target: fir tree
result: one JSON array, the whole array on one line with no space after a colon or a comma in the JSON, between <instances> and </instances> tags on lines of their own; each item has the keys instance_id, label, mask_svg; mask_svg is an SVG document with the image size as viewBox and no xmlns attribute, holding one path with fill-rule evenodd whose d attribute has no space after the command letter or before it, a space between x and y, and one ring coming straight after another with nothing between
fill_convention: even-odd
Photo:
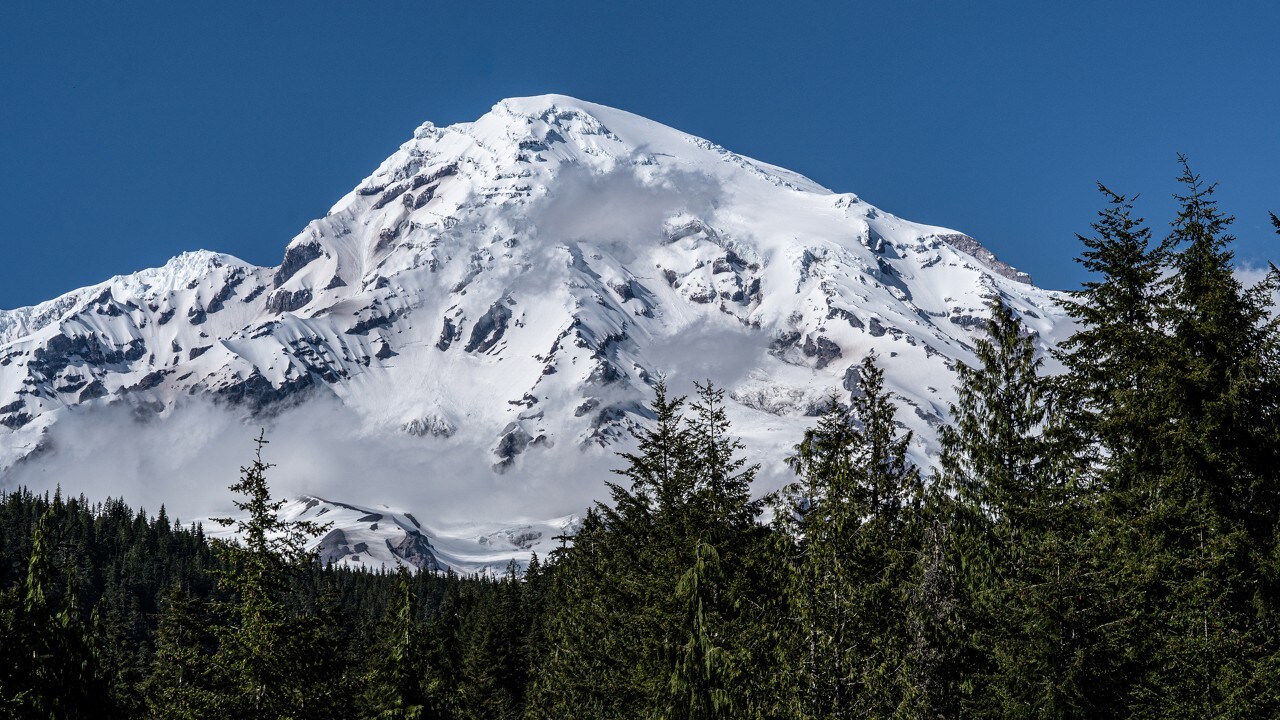
<instances>
[{"instance_id":1,"label":"fir tree","mask_svg":"<svg viewBox=\"0 0 1280 720\"><path fill-rule=\"evenodd\" d=\"M681 625L685 635L675 641L669 684L669 697L662 717L671 720L708 720L737 717L733 677L735 670L731 649L726 647L723 619L718 616L724 590L719 556L713 546L699 542L695 547L693 564L682 576L676 588L676 597L683 606L684 616Z\"/></svg>"},{"instance_id":2,"label":"fir tree","mask_svg":"<svg viewBox=\"0 0 1280 720\"><path fill-rule=\"evenodd\" d=\"M225 694L213 662L216 647L212 630L214 621L207 603L180 585L175 585L166 595L155 636L155 650L150 674L140 689L145 702L147 717L158 719L194 720L215 715Z\"/></svg>"},{"instance_id":3,"label":"fir tree","mask_svg":"<svg viewBox=\"0 0 1280 720\"><path fill-rule=\"evenodd\" d=\"M262 460L262 448L268 443L262 433L256 441L257 449L253 463L241 468L241 479L229 488L243 498L233 501L237 509L246 515L241 519L222 518L215 521L224 526L234 526L242 543L221 543L216 547L223 565L216 573L220 587L234 595L234 601L225 609L229 622L220 628L217 662L230 679L232 695L227 702L246 717L287 717L298 710L297 686L302 679L294 671L300 659L290 652L291 617L285 602L289 576L314 558L305 550L307 539L324 529L314 523L284 520L277 514L285 501L272 499L265 473L273 466Z\"/></svg>"},{"instance_id":4,"label":"fir tree","mask_svg":"<svg viewBox=\"0 0 1280 720\"><path fill-rule=\"evenodd\" d=\"M104 689L99 685L85 626L78 610L75 591L70 574L66 572L64 588L59 592L52 536L54 524L63 510L60 497L55 495L55 504L43 513L35 524L31 537L31 549L25 579L20 591L10 595L0 616L4 623L5 641L13 663L0 670L0 696L12 718L86 718L113 714Z\"/></svg>"},{"instance_id":5,"label":"fir tree","mask_svg":"<svg viewBox=\"0 0 1280 720\"><path fill-rule=\"evenodd\" d=\"M1091 454L1095 462L1105 462L1107 469L1098 482L1120 491L1132 483L1137 472L1155 459L1161 422L1154 380L1157 365L1169 351L1160 325L1169 303L1170 291L1164 268L1171 248L1167 242L1151 246L1151 231L1141 218L1134 218L1132 200L1098 184L1108 204L1093 225L1094 236L1077 236L1086 249L1078 260L1092 276L1062 304L1081 329L1064 342L1057 353L1068 370L1062 381L1067 395L1059 400L1064 423L1071 426L1078 439L1075 451L1089 457L1089 447L1098 442L1100 453Z\"/></svg>"},{"instance_id":6,"label":"fir tree","mask_svg":"<svg viewBox=\"0 0 1280 720\"><path fill-rule=\"evenodd\" d=\"M913 684L918 649L906 629L909 602L921 546L923 487L919 473L907 457L911 434L899 434L894 421L895 407L883 384L883 372L870 355L861 364L849 411L834 398L816 427L807 433L789 462L802 478L782 492L777 524L796 550L787 591L789 613L800 631L790 653L800 695L794 713L807 718L831 718L880 712L919 713L922 705Z\"/></svg>"},{"instance_id":7,"label":"fir tree","mask_svg":"<svg viewBox=\"0 0 1280 720\"><path fill-rule=\"evenodd\" d=\"M425 649L417 613L417 601L408 572L402 565L396 573L395 595L388 607L382 626L382 636L378 649L373 655L373 666L368 676L365 694L370 718L381 720L420 720L425 717L426 699L423 690L424 678L417 668Z\"/></svg>"},{"instance_id":8,"label":"fir tree","mask_svg":"<svg viewBox=\"0 0 1280 720\"><path fill-rule=\"evenodd\" d=\"M1171 300L1163 318L1170 343L1155 378L1164 420L1158 439L1160 455L1149 464L1132 526L1144 572L1134 573L1144 601L1138 611L1133 650L1146 670L1130 690L1134 708L1146 716L1177 715L1257 714L1277 707L1260 676L1276 624L1274 593L1256 559L1274 552L1277 506L1277 423L1276 326L1268 311L1274 276L1248 290L1233 276L1230 227L1233 219L1221 213L1213 197L1216 187L1204 183L1181 156L1183 193L1176 196L1180 207L1168 241L1173 248Z\"/></svg>"},{"instance_id":9,"label":"fir tree","mask_svg":"<svg viewBox=\"0 0 1280 720\"><path fill-rule=\"evenodd\" d=\"M959 655L971 664L964 713L971 716L1070 715L1081 690L1072 669L1081 652L1074 624L1078 619L1076 587L1083 573L1078 542L1082 529L1072 520L1079 512L1080 493L1046 432L1050 422L1047 382L1039 374L1040 362L1031 337L1003 302L993 302L988 336L974 343L979 367L958 367L957 403L951 408L955 425L942 428L941 486L954 495L950 511L944 511L954 567L959 568L960 614L951 620L968 629L971 646Z\"/></svg>"}]
</instances>

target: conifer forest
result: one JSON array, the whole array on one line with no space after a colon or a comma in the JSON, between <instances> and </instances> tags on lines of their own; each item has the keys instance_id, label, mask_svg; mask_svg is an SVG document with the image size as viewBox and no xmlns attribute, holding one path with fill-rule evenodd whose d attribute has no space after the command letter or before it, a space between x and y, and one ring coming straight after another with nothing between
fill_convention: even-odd
<instances>
[{"instance_id":1,"label":"conifer forest","mask_svg":"<svg viewBox=\"0 0 1280 720\"><path fill-rule=\"evenodd\" d=\"M386 718L457 719L670 718L1280 718L1280 334L1275 305L1280 269L1248 287L1233 273L1231 219L1184 160L1175 217L1165 230L1138 217L1131 198L1100 186L1102 207L1078 257L1092 278L1065 302L1079 328L1052 360L1066 370L1050 374L1015 312L993 299L986 333L975 342L976 365L958 367L957 397L933 468L914 464L877 356L863 360L853 393L836 397L787 459L794 481L764 498L752 489L756 469L726 417L724 391L707 383L685 398L656 383L651 422L601 487L578 532L549 555L499 577L372 572L322 566L306 548L322 527L280 519L271 491L270 437L263 437L228 491L236 498L235 542L210 539L202 526L108 500L10 489L0 498L0 715L13 718Z\"/></svg>"}]
</instances>

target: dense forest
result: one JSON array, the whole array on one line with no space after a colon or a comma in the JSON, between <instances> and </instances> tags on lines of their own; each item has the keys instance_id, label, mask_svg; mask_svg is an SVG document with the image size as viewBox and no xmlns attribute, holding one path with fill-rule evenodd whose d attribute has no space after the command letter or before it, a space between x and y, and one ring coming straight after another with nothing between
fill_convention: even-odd
<instances>
[{"instance_id":1,"label":"dense forest","mask_svg":"<svg viewBox=\"0 0 1280 720\"><path fill-rule=\"evenodd\" d=\"M320 566L305 545L318 528L277 518L262 447L236 483L238 544L209 540L200 527L106 502L12 491L0 500L0 701L11 718L625 718L1280 717L1280 341L1273 303L1280 271L1247 288L1234 275L1230 223L1208 186L1183 163L1177 216L1162 240L1136 214L1130 198L1109 191L1080 259L1093 278L1065 303L1080 330L1056 352L1065 373L1045 373L1032 336L997 296L987 331L975 344L976 365L958 367L959 385L936 469L917 468L875 357L864 359L855 391L836 398L788 459L796 480L764 499L751 492L755 469L727 421L722 390L701 385L693 398L672 397L659 382L648 427L574 537L519 578L364 572Z\"/></svg>"}]
</instances>

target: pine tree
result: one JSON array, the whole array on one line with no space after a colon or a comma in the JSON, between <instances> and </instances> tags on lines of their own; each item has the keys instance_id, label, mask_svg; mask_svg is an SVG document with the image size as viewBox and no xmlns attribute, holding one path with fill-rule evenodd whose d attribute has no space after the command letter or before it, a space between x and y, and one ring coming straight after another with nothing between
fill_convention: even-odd
<instances>
[{"instance_id":1,"label":"pine tree","mask_svg":"<svg viewBox=\"0 0 1280 720\"><path fill-rule=\"evenodd\" d=\"M1169 242L1178 248L1174 256L1173 302L1168 314L1174 341L1168 369L1171 412L1177 420L1170 446L1172 471L1202 484L1217 512L1241 524L1254 535L1269 535L1280 509L1280 491L1273 472L1279 458L1274 441L1279 378L1274 372L1278 319L1272 316L1271 295L1276 288L1274 275L1256 287L1245 289L1235 276L1230 246L1234 239L1227 231L1235 218L1223 215L1213 197L1217 185L1206 185L1190 168L1184 156L1179 158L1186 195L1176 195L1181 206Z\"/></svg>"},{"instance_id":2,"label":"pine tree","mask_svg":"<svg viewBox=\"0 0 1280 720\"><path fill-rule=\"evenodd\" d=\"M1152 245L1151 232L1142 219L1133 217L1133 201L1098 184L1108 203L1093 226L1093 237L1077 236L1086 248L1079 260L1093 277L1063 305L1081 328L1061 345L1058 355L1068 372L1054 382L1057 432L1052 439L1072 466L1065 471L1074 477L1076 494L1064 498L1074 509L1057 515L1056 551L1070 553L1073 568L1079 575L1078 595L1093 600L1072 606L1077 653L1072 665L1075 678L1068 684L1074 710L1087 715L1102 715L1123 709L1130 679L1141 677L1150 653L1133 651L1146 644L1145 631L1133 619L1145 612L1140 603L1151 549L1148 534L1136 532L1154 497L1167 429L1167 411L1158 377L1173 348L1165 325L1173 297L1168 268L1173 246L1169 239ZM1074 534L1062 532L1074 524Z\"/></svg>"},{"instance_id":3,"label":"pine tree","mask_svg":"<svg viewBox=\"0 0 1280 720\"><path fill-rule=\"evenodd\" d=\"M665 512L681 506L692 488L693 480L688 471L687 460L693 440L683 422L682 409L686 401L684 397L669 397L665 380L660 378L654 388L655 396L649 407L655 419L653 428L642 428L636 432L637 450L633 453L622 453L618 456L627 463L625 467L614 472L629 480L629 488L612 482L607 484L615 507L621 512L637 512L642 513Z\"/></svg>"},{"instance_id":4,"label":"pine tree","mask_svg":"<svg viewBox=\"0 0 1280 720\"><path fill-rule=\"evenodd\" d=\"M789 541L782 545L788 559L785 613L798 632L784 635L780 640L790 643L784 658L796 680L789 688L797 697L786 703L793 716L818 718L830 717L845 709L843 687L851 682L852 669L846 666L852 595L856 592L845 552L847 539L854 535L858 510L852 504L853 456L859 438L846 409L834 395L815 427L807 431L787 462L801 478L779 493L774 524Z\"/></svg>"},{"instance_id":5,"label":"pine tree","mask_svg":"<svg viewBox=\"0 0 1280 720\"><path fill-rule=\"evenodd\" d=\"M1074 669L1084 651L1076 625L1081 621L1079 584L1086 571L1079 543L1084 531L1078 520L1084 498L1052 439L1047 382L1039 375L1040 362L1031 337L1005 304L994 301L988 336L974 343L979 367L958 367L957 403L952 408L954 425L943 428L940 484L955 496L949 511L943 511L954 560L948 564L959 569L959 614L951 620L969 631L971 647L959 655L973 664L967 683L971 689L962 711L969 716L1068 716L1078 711L1082 689Z\"/></svg>"},{"instance_id":6,"label":"pine tree","mask_svg":"<svg viewBox=\"0 0 1280 720\"><path fill-rule=\"evenodd\" d=\"M732 649L727 647L724 635L724 621L719 615L725 590L719 555L712 545L700 542L695 547L693 564L682 576L676 588L676 597L685 609L681 625L684 636L676 640L673 650L667 702L661 717L671 720L707 720L738 717L736 705L738 698L734 691L735 671Z\"/></svg>"},{"instance_id":7,"label":"pine tree","mask_svg":"<svg viewBox=\"0 0 1280 720\"><path fill-rule=\"evenodd\" d=\"M424 679L418 667L424 648L417 611L417 602L408 571L402 566L397 570L395 593L388 607L382 626L381 642L372 656L373 666L368 675L365 695L369 717L381 720L419 720L425 717L426 699L423 690Z\"/></svg>"},{"instance_id":8,"label":"pine tree","mask_svg":"<svg viewBox=\"0 0 1280 720\"><path fill-rule=\"evenodd\" d=\"M759 543L759 502L750 498L750 484L756 470L740 457L741 443L730 436L721 390L698 384L699 395L687 415L681 413L684 398L669 398L661 382L655 392L653 427L638 433L638 452L621 456L627 464L619 473L631 483L610 483L611 504L599 504L589 512L572 545L552 553L552 591L557 600L548 624L550 658L536 674L530 705L533 716L628 717L663 715L673 712L671 681L694 630L687 603L678 591L682 579L714 550L725 578L718 592L703 597L700 632L716 639L716 646L732 658L743 652L744 614L748 558ZM744 699L754 691L740 684L718 690Z\"/></svg>"},{"instance_id":9,"label":"pine tree","mask_svg":"<svg viewBox=\"0 0 1280 720\"><path fill-rule=\"evenodd\" d=\"M13 593L4 604L5 643L11 652L12 664L0 670L0 697L12 718L84 718L112 715L112 709L105 692L98 682L84 622L78 610L75 589L70 574L66 574L64 590L58 592L53 542L54 526L63 510L60 496L56 496L56 504L45 511L34 525L27 571L20 593Z\"/></svg>"},{"instance_id":10,"label":"pine tree","mask_svg":"<svg viewBox=\"0 0 1280 720\"><path fill-rule=\"evenodd\" d=\"M449 570L445 576L443 593L434 616L430 617L424 633L426 638L424 685L427 717L456 718L464 714L458 690L465 680L461 670L465 648L463 633L467 615L474 602L470 579L465 581Z\"/></svg>"},{"instance_id":11,"label":"pine tree","mask_svg":"<svg viewBox=\"0 0 1280 720\"><path fill-rule=\"evenodd\" d=\"M740 540L740 534L753 527L762 510L763 502L751 499L751 485L759 468L758 464L750 464L741 456L744 446L740 440L729 435L731 428L724 406L724 391L709 383L696 385L697 397L690 407L691 414L687 421L691 483L686 509L694 512L694 522L710 521L702 529L713 531L708 541L734 543ZM718 532L724 532L724 538L714 536Z\"/></svg>"},{"instance_id":12,"label":"pine tree","mask_svg":"<svg viewBox=\"0 0 1280 720\"><path fill-rule=\"evenodd\" d=\"M1038 373L1043 361L1036 357L1034 345L1008 306L998 299L992 303L989 337L976 340L975 351L980 367L957 365L957 404L950 409L955 423L942 429L940 438L946 450L941 461L943 481L956 493L958 499L987 520L1007 522L1009 550L1016 554L1020 528L1037 487L1037 475L1047 458L1042 430L1047 416L1045 384Z\"/></svg>"},{"instance_id":13,"label":"pine tree","mask_svg":"<svg viewBox=\"0 0 1280 720\"><path fill-rule=\"evenodd\" d=\"M285 501L272 499L265 473L273 466L262 460L262 449L268 442L262 433L256 441L257 449L253 463L241 468L241 479L229 488L244 498L233 502L244 515L243 519L215 519L222 526L235 526L240 542L221 543L216 547L223 566L215 572L221 588L235 595L226 612L229 622L219 628L219 647L216 662L229 674L232 696L226 701L244 717L287 717L298 709L297 686L302 679L294 672L299 658L290 656L291 617L285 602L290 575L314 559L305 549L308 538L322 532L322 527L310 522L284 520L277 514Z\"/></svg>"},{"instance_id":14,"label":"pine tree","mask_svg":"<svg viewBox=\"0 0 1280 720\"><path fill-rule=\"evenodd\" d=\"M180 585L175 585L166 596L155 634L155 651L150 674L140 689L145 702L147 717L158 719L194 720L215 715L225 694L213 660L216 646L212 630L214 621L207 603Z\"/></svg>"},{"instance_id":15,"label":"pine tree","mask_svg":"<svg viewBox=\"0 0 1280 720\"><path fill-rule=\"evenodd\" d=\"M548 653L532 679L526 716L546 720L567 717L624 719L645 716L657 702L649 702L652 689L640 685L653 663L645 656L654 650L650 638L655 631L649 626L647 602L635 598L642 590L633 564L620 569L611 562L614 554L607 526L596 508L588 511L570 544L554 551L549 566L551 570L550 595L555 598L546 621L549 641Z\"/></svg>"},{"instance_id":16,"label":"pine tree","mask_svg":"<svg viewBox=\"0 0 1280 720\"><path fill-rule=\"evenodd\" d=\"M1164 267L1171 249L1167 241L1152 248L1150 228L1133 215L1133 201L1098 184L1108 204L1093 225L1094 237L1077 236L1086 249L1078 260L1093 276L1063 304L1069 315L1080 325L1080 330L1061 344L1058 355L1069 372L1064 376L1065 396L1057 403L1062 419L1078 436L1075 451L1107 465L1100 482L1110 489L1125 490L1137 473L1155 459L1161 422L1153 380L1157 364L1169 353L1160 322L1170 303L1170 290ZM1088 452L1093 443L1099 443L1099 452Z\"/></svg>"},{"instance_id":17,"label":"pine tree","mask_svg":"<svg viewBox=\"0 0 1280 720\"><path fill-rule=\"evenodd\" d=\"M512 561L502 579L485 579L479 600L463 627L466 639L462 661L464 680L460 691L463 718L514 718L521 714L524 698L525 677L521 649L520 634L524 627L519 601L521 593L516 564Z\"/></svg>"},{"instance_id":18,"label":"pine tree","mask_svg":"<svg viewBox=\"0 0 1280 720\"><path fill-rule=\"evenodd\" d=\"M1274 276L1255 288L1244 289L1233 274L1229 216L1223 215L1213 197L1216 187L1204 183L1181 156L1183 193L1176 196L1180 209L1167 242L1173 247L1171 301L1162 318L1169 338L1168 349L1152 380L1158 391L1164 420L1158 439L1160 454L1150 465L1132 526L1145 573L1136 573L1143 598L1133 650L1147 670L1130 691L1135 707L1148 716L1170 715L1265 714L1278 708L1262 679L1271 638L1276 638L1275 587L1260 569L1259 559L1274 554L1280 487L1274 469L1280 458L1276 435L1280 376L1276 375L1276 321L1268 316Z\"/></svg>"},{"instance_id":19,"label":"pine tree","mask_svg":"<svg viewBox=\"0 0 1280 720\"><path fill-rule=\"evenodd\" d=\"M921 548L923 485L918 471L907 457L911 433L899 435L895 422L895 405L883 386L883 372L870 355L859 365L858 383L847 411L833 398L816 427L807 432L789 462L802 479L783 490L775 523L796 550L787 591L789 613L800 630L790 655L801 695L793 712L801 717L820 718L882 713L920 714L923 705L914 686L918 651L908 630L908 607Z\"/></svg>"}]
</instances>

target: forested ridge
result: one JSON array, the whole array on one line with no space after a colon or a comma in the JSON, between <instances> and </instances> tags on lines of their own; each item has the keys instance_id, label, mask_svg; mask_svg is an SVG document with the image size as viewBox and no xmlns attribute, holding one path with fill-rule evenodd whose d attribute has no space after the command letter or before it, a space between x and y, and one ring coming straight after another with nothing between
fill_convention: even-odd
<instances>
[{"instance_id":1,"label":"forested ridge","mask_svg":"<svg viewBox=\"0 0 1280 720\"><path fill-rule=\"evenodd\" d=\"M795 482L762 499L751 492L755 469L725 416L723 391L705 384L690 398L672 396L659 381L651 407L655 416L574 535L547 558L534 558L523 578L363 572L320 565L304 545L321 527L279 519L270 493L266 438L235 484L237 544L208 539L200 527L124 505L16 490L0 496L0 704L14 718L641 718L1278 717L1280 713L1280 338L1273 304L1280 270L1247 287L1233 273L1229 218L1183 160L1177 214L1167 235L1157 236L1126 197L1099 186L1105 202L1079 258L1093 278L1065 303L1080 330L1057 351L1065 373L1047 374L1029 332L997 296L973 366L958 366L958 390L936 469L916 468L876 357L863 360L854 392L837 397L788 459Z\"/></svg>"}]
</instances>

